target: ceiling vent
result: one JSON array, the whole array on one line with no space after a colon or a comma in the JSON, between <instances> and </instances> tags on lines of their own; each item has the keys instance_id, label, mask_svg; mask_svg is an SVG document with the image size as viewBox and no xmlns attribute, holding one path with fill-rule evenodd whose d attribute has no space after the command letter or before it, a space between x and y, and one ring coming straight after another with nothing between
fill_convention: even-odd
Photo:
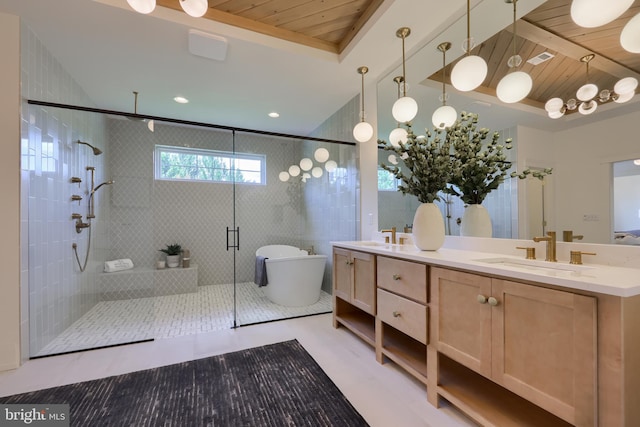
<instances>
[{"instance_id":1,"label":"ceiling vent","mask_svg":"<svg viewBox=\"0 0 640 427\"><path fill-rule=\"evenodd\" d=\"M225 60L227 51L227 40L223 37L192 29L190 29L189 32L189 41L188 39L189 52L195 55L215 60L221 61Z\"/></svg>"},{"instance_id":2,"label":"ceiling vent","mask_svg":"<svg viewBox=\"0 0 640 427\"><path fill-rule=\"evenodd\" d=\"M539 54L534 57L530 58L527 62L533 65L539 65L539 64L549 60L555 56L556 55L554 55L546 51Z\"/></svg>"}]
</instances>

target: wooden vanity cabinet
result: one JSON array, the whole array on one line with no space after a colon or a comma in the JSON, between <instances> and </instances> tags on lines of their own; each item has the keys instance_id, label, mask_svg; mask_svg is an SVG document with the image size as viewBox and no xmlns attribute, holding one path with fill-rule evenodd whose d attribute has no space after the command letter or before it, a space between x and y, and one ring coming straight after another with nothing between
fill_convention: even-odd
<instances>
[{"instance_id":1,"label":"wooden vanity cabinet","mask_svg":"<svg viewBox=\"0 0 640 427\"><path fill-rule=\"evenodd\" d=\"M519 396L525 399L511 405L522 420L538 419L546 425L563 425L563 421L578 426L597 426L597 323L596 298L584 295L435 267L431 267L430 283L431 300L430 361L428 392L429 401L437 406L438 396L443 396L481 423L488 425L501 425L509 412L508 405L499 403L507 396L510 400ZM484 396L474 392L476 386ZM542 408L549 412L548 416L537 407ZM494 399L486 397L493 391ZM518 396L508 395L507 390Z\"/></svg>"},{"instance_id":2,"label":"wooden vanity cabinet","mask_svg":"<svg viewBox=\"0 0 640 427\"><path fill-rule=\"evenodd\" d=\"M376 256L372 254L334 247L333 252L333 300L334 304L333 317L333 324L335 328L340 324L350 330L372 346L375 346L376 285Z\"/></svg>"}]
</instances>

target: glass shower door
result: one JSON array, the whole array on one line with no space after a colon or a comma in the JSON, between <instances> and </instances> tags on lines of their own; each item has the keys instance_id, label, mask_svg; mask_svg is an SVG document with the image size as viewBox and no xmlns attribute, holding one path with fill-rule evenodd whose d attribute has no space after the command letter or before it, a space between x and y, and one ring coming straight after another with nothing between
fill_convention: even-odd
<instances>
[{"instance_id":1,"label":"glass shower door","mask_svg":"<svg viewBox=\"0 0 640 427\"><path fill-rule=\"evenodd\" d=\"M240 248L235 255L235 324L239 326L330 312L332 308L331 289L331 240L356 240L356 187L357 177L355 146L272 135L236 131L234 146L237 169L235 175L234 219L236 228L240 230ZM257 251L271 245L281 245L309 252L311 257L294 256L290 263L268 255L266 287L261 285L256 277Z\"/></svg>"}]
</instances>

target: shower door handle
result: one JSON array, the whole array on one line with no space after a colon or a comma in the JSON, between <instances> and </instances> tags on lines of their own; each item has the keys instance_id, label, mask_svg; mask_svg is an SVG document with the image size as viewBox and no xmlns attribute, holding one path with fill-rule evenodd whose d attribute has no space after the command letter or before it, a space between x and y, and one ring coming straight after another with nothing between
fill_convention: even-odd
<instances>
[{"instance_id":1,"label":"shower door handle","mask_svg":"<svg viewBox=\"0 0 640 427\"><path fill-rule=\"evenodd\" d=\"M226 246L227 252L230 248L234 248L238 250L239 250L239 227L238 227L234 230L229 229L229 227L226 227L227 233L227 241ZM229 238L230 232L233 236L233 240L234 244L230 246L230 240Z\"/></svg>"}]
</instances>

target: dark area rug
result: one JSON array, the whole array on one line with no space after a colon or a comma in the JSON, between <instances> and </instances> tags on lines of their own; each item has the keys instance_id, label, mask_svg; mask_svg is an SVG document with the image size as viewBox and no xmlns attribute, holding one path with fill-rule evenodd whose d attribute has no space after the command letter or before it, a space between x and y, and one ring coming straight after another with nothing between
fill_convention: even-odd
<instances>
[{"instance_id":1,"label":"dark area rug","mask_svg":"<svg viewBox=\"0 0 640 427\"><path fill-rule=\"evenodd\" d=\"M0 398L0 403L70 404L71 426L186 426L368 426L365 421L315 361L296 340L284 342L158 368Z\"/></svg>"}]
</instances>

